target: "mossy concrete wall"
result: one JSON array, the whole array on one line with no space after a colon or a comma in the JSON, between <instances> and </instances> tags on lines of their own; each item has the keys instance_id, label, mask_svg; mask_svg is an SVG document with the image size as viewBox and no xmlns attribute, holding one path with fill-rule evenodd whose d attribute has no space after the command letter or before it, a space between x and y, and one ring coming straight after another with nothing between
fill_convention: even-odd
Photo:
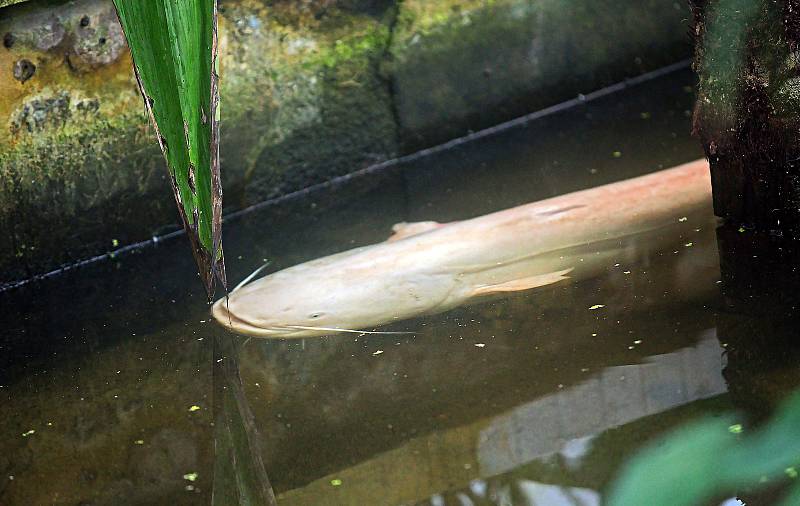
<instances>
[{"instance_id":1,"label":"mossy concrete wall","mask_svg":"<svg viewBox=\"0 0 800 506\"><path fill-rule=\"evenodd\" d=\"M674 62L689 55L685 2L654 0L585 1L581 0L404 0L399 11L391 47L391 73L402 147L414 149L463 135L467 130L477 130L578 95Z\"/></svg>"},{"instance_id":2,"label":"mossy concrete wall","mask_svg":"<svg viewBox=\"0 0 800 506\"><path fill-rule=\"evenodd\" d=\"M222 170L226 212L476 130L688 56L690 51L685 24L688 14L682 3L658 0L220 0ZM110 0L30 0L0 9L0 220L0 283L9 282L175 228L177 220L163 164L134 82L129 55Z\"/></svg>"}]
</instances>

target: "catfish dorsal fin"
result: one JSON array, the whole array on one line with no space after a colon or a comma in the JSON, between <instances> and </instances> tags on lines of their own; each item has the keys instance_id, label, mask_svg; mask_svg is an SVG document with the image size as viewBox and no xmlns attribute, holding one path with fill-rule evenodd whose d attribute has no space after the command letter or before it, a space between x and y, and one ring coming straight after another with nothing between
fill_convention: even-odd
<instances>
[{"instance_id":1,"label":"catfish dorsal fin","mask_svg":"<svg viewBox=\"0 0 800 506\"><path fill-rule=\"evenodd\" d=\"M561 271L557 271L513 280L496 284L482 285L476 286L472 291L471 296L475 297L507 292L522 291L552 284L570 278L566 275L574 269L570 268Z\"/></svg>"},{"instance_id":2,"label":"catfish dorsal fin","mask_svg":"<svg viewBox=\"0 0 800 506\"><path fill-rule=\"evenodd\" d=\"M391 242L403 239L441 227L444 224L434 221L423 221L421 222L412 222L414 223L401 222L393 225L392 229L393 233L386 242Z\"/></svg>"}]
</instances>

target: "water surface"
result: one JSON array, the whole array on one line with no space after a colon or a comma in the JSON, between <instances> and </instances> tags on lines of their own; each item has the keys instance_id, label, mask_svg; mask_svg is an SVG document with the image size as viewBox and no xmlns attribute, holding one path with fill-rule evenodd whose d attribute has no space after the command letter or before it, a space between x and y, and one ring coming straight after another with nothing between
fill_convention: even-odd
<instances>
[{"instance_id":1,"label":"water surface","mask_svg":"<svg viewBox=\"0 0 800 506\"><path fill-rule=\"evenodd\" d=\"M217 486L246 487L263 483L262 463L281 505L420 504L597 504L622 462L643 444L694 416L740 408L743 420L763 418L785 392L796 384L795 312L785 259L770 259L748 233L719 229L711 213L682 220L661 232L666 247L654 251L645 238L632 240L625 252L597 278L578 283L565 283L391 325L388 330L412 331L404 336L338 336L300 340L245 340L212 323L184 238L0 294L0 504L209 504L216 465ZM395 222L458 220L672 166L701 157L698 142L689 135L693 79L688 71L681 71L514 129L250 212L226 224L225 243L230 280L239 280L268 259L272 270L387 238ZM215 428L218 448L221 428L227 431L228 453L214 453ZM236 453L245 485L229 480ZM747 504L771 504L766 496L752 496Z\"/></svg>"}]
</instances>

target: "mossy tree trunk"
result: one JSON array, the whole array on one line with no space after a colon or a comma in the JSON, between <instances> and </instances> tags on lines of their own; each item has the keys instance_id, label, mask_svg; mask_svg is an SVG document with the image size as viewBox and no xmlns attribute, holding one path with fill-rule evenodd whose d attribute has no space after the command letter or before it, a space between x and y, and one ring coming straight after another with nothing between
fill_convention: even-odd
<instances>
[{"instance_id":1,"label":"mossy tree trunk","mask_svg":"<svg viewBox=\"0 0 800 506\"><path fill-rule=\"evenodd\" d=\"M694 133L700 138L711 166L715 213L736 223L792 238L800 238L800 73L800 0L690 0L693 16L691 31L696 41L694 67L699 77L699 87L693 122Z\"/></svg>"}]
</instances>

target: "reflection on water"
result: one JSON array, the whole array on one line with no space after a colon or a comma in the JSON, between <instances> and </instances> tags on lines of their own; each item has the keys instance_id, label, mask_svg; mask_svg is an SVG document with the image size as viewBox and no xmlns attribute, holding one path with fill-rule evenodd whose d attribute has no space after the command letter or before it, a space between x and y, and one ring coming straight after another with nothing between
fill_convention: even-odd
<instances>
[{"instance_id":1,"label":"reflection on water","mask_svg":"<svg viewBox=\"0 0 800 506\"><path fill-rule=\"evenodd\" d=\"M796 275L759 251L747 234L717 235L711 214L678 219L657 238L633 238L599 277L573 284L565 283L388 326L388 330L414 331L403 336L342 336L292 341L244 340L211 323L201 287L186 283L195 273L183 239L0 295L0 504L209 504L221 504L235 496L268 500L270 483L281 505L418 504L598 504L615 471L637 448L692 417L737 407L760 419L796 381L799 346L794 345ZM461 219L683 163L701 156L696 141L688 136L691 74L681 72L505 133L250 213L225 226L230 280L241 279L268 258L274 270L356 246L383 241L395 222ZM755 496L747 504L771 504Z\"/></svg>"},{"instance_id":2,"label":"reflection on water","mask_svg":"<svg viewBox=\"0 0 800 506\"><path fill-rule=\"evenodd\" d=\"M499 490L511 483L518 484L520 476L546 478L560 486L536 485L528 479L524 490L526 496L556 497L561 484L590 500L605 483L592 477L598 470L592 470L607 449L602 433L625 425L626 439L640 437L648 431L646 422L636 426L630 423L705 399L713 398L725 392L726 387L721 375L721 348L713 331L701 332L695 345L647 358L641 364L608 367L569 387L557 388L555 392L517 406L495 416L484 417L463 425L434 431L408 440L399 447L384 452L283 495L281 499L287 504L367 504L378 494L384 504L412 503L428 494L451 488L454 480L468 486L469 492L461 490L453 494L436 494L429 501L431 505L462 493L487 498L508 492ZM331 482L334 478L342 481L339 498L331 500ZM526 473L523 467L532 463Z\"/></svg>"},{"instance_id":3,"label":"reflection on water","mask_svg":"<svg viewBox=\"0 0 800 506\"><path fill-rule=\"evenodd\" d=\"M726 388L722 375L722 352L714 331L710 331L696 346L650 357L642 364L609 367L587 381L519 406L506 415L494 419L478 436L477 460L480 476L488 476L506 472L532 460L546 458L558 453L568 467L577 467L582 456L590 450L592 438L605 430L697 400L724 394Z\"/></svg>"}]
</instances>

